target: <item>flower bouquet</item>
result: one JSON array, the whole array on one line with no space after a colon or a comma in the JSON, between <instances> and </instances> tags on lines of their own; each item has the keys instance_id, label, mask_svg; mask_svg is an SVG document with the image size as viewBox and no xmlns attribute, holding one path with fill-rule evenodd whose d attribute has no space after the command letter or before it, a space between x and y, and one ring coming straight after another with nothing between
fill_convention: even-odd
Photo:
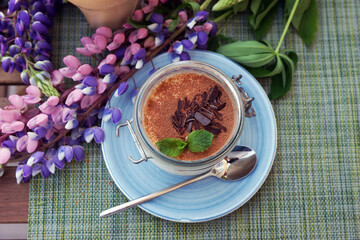
<instances>
[{"instance_id":1,"label":"flower bouquet","mask_svg":"<svg viewBox=\"0 0 360 240\"><path fill-rule=\"evenodd\" d=\"M82 64L76 56L68 55L63 58L65 67L56 70L50 60L51 49L49 30L53 24L54 15L63 2L56 0L9 0L7 15L1 13L0 30L0 44L2 68L7 72L18 71L27 87L25 96L13 95L9 96L10 105L0 110L0 176L4 170L2 166L9 162L18 162L16 177L18 183L27 181L38 174L47 177L55 173L56 168L61 169L72 160L81 161L85 155L83 144L92 142L101 143L104 139L104 132L98 125L99 119L116 123L120 122L122 116L121 109L114 107L106 107L111 95L120 96L128 90L128 81L135 81L133 74L144 65L161 52L170 52L172 62L190 60L189 49L206 49L216 51L246 67L256 77L266 77L272 80L269 97L275 99L283 96L290 90L292 78L297 64L297 55L293 51L279 49L291 24L308 45L313 42L317 28L317 12L315 0L287 0L284 5L286 22L283 33L275 49L265 40L236 41L221 34L221 30L228 20L241 12L247 12L256 39L262 39L269 30L279 5L279 1L253 0L221 0L217 1L165 0L149 0L144 2L143 6L135 11L122 28L114 31L105 26L97 28L91 37L81 37L81 44L75 52L95 59L97 65ZM132 93L132 98L136 96L139 86ZM154 66L149 75L157 70Z\"/></svg>"}]
</instances>

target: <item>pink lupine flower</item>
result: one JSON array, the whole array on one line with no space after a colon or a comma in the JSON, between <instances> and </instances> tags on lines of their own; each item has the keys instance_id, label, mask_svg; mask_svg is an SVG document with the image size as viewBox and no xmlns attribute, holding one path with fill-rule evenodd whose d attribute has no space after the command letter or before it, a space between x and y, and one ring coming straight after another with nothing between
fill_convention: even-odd
<instances>
[{"instance_id":1,"label":"pink lupine flower","mask_svg":"<svg viewBox=\"0 0 360 240\"><path fill-rule=\"evenodd\" d=\"M10 95L8 98L8 99L13 106L17 109L21 109L20 110L24 108L25 106L24 100L18 95Z\"/></svg>"},{"instance_id":2,"label":"pink lupine flower","mask_svg":"<svg viewBox=\"0 0 360 240\"><path fill-rule=\"evenodd\" d=\"M188 16L186 12L187 11L179 11L178 15L181 22L184 23L188 21Z\"/></svg>"},{"instance_id":3,"label":"pink lupine flower","mask_svg":"<svg viewBox=\"0 0 360 240\"><path fill-rule=\"evenodd\" d=\"M46 114L50 114L55 111L56 107L55 107L59 102L59 98L56 96L52 96L48 98L46 102L45 102L39 106L40 111L41 111Z\"/></svg>"},{"instance_id":4,"label":"pink lupine flower","mask_svg":"<svg viewBox=\"0 0 360 240\"><path fill-rule=\"evenodd\" d=\"M97 80L97 93L100 94L104 93L107 87L107 84L103 82L101 78L100 78L98 79Z\"/></svg>"},{"instance_id":5,"label":"pink lupine flower","mask_svg":"<svg viewBox=\"0 0 360 240\"><path fill-rule=\"evenodd\" d=\"M10 123L4 123L1 125L1 129L2 133L13 133L18 132L23 130L25 125L23 122L19 121L14 121Z\"/></svg>"},{"instance_id":6,"label":"pink lupine flower","mask_svg":"<svg viewBox=\"0 0 360 240\"><path fill-rule=\"evenodd\" d=\"M145 41L144 43L144 47L147 48L151 48L155 46L155 38L153 36L149 36Z\"/></svg>"},{"instance_id":7,"label":"pink lupine flower","mask_svg":"<svg viewBox=\"0 0 360 240\"><path fill-rule=\"evenodd\" d=\"M68 96L65 102L66 105L69 106L73 104L73 103L81 100L83 96L83 93L81 89L76 89L72 91Z\"/></svg>"},{"instance_id":8,"label":"pink lupine flower","mask_svg":"<svg viewBox=\"0 0 360 240\"><path fill-rule=\"evenodd\" d=\"M25 135L21 137L21 139L20 137L16 143L16 147L17 151L21 152L22 151L26 148L27 143L28 139L28 137L29 136Z\"/></svg>"},{"instance_id":9,"label":"pink lupine flower","mask_svg":"<svg viewBox=\"0 0 360 240\"><path fill-rule=\"evenodd\" d=\"M63 82L64 74L63 76L59 70L54 70L51 74L51 81L54 87L55 86L56 86Z\"/></svg>"},{"instance_id":10,"label":"pink lupine flower","mask_svg":"<svg viewBox=\"0 0 360 240\"><path fill-rule=\"evenodd\" d=\"M9 123L15 121L19 119L21 115L21 113L19 109L7 110L1 109L0 107L0 120Z\"/></svg>"},{"instance_id":11,"label":"pink lupine flower","mask_svg":"<svg viewBox=\"0 0 360 240\"><path fill-rule=\"evenodd\" d=\"M96 33L102 35L108 39L111 39L112 37L112 30L108 27L105 26L97 28Z\"/></svg>"},{"instance_id":12,"label":"pink lupine flower","mask_svg":"<svg viewBox=\"0 0 360 240\"><path fill-rule=\"evenodd\" d=\"M115 34L112 42L107 46L108 50L112 51L112 50L116 49L121 46L121 45L125 40L125 36L123 32L119 32Z\"/></svg>"},{"instance_id":13,"label":"pink lupine flower","mask_svg":"<svg viewBox=\"0 0 360 240\"><path fill-rule=\"evenodd\" d=\"M154 7L158 6L159 2L159 0L149 0L149 6Z\"/></svg>"},{"instance_id":14,"label":"pink lupine flower","mask_svg":"<svg viewBox=\"0 0 360 240\"><path fill-rule=\"evenodd\" d=\"M40 113L42 114L37 115L29 120L27 124L27 126L31 129L32 129L38 126L45 124L48 120L48 115L46 114Z\"/></svg>"},{"instance_id":15,"label":"pink lupine flower","mask_svg":"<svg viewBox=\"0 0 360 240\"><path fill-rule=\"evenodd\" d=\"M34 140L30 138L28 138L26 146L26 149L28 153L33 153L36 149L38 146L38 141L36 140Z\"/></svg>"},{"instance_id":16,"label":"pink lupine flower","mask_svg":"<svg viewBox=\"0 0 360 240\"><path fill-rule=\"evenodd\" d=\"M4 164L7 163L11 156L11 153L9 149L7 148L0 148L0 164Z\"/></svg>"},{"instance_id":17,"label":"pink lupine flower","mask_svg":"<svg viewBox=\"0 0 360 240\"><path fill-rule=\"evenodd\" d=\"M138 28L137 34L137 38L140 39L144 39L148 34L148 30L145 28L140 28L139 30Z\"/></svg>"},{"instance_id":18,"label":"pink lupine flower","mask_svg":"<svg viewBox=\"0 0 360 240\"><path fill-rule=\"evenodd\" d=\"M144 14L142 10L138 9L136 10L135 10L132 16L132 19L137 22L141 22L144 16Z\"/></svg>"}]
</instances>

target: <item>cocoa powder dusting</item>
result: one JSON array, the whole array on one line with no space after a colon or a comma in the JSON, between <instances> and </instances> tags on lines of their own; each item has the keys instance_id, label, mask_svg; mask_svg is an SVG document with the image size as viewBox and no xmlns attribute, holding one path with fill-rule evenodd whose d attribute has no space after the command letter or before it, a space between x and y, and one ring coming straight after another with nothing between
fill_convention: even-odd
<instances>
[{"instance_id":1,"label":"cocoa powder dusting","mask_svg":"<svg viewBox=\"0 0 360 240\"><path fill-rule=\"evenodd\" d=\"M233 105L229 96L221 86L217 85L215 81L205 75L194 73L180 73L172 76L166 79L153 89L146 101L143 116L143 122L145 131L148 137L155 147L157 142L164 138L176 138L184 140L189 133L189 121L180 117L181 122L178 121L174 122L174 118L176 118L176 110L180 113L189 105L196 95L205 100L213 98L216 94L211 91L215 85L217 86L215 90L221 92L221 104L217 106L210 106L206 109L199 110L202 116L197 114L198 119L208 122L202 117L211 118L212 114L217 123L204 127L197 121L189 120L193 123L190 126L194 130L198 128L207 130L215 134L212 144L209 149L201 153L193 153L187 150L176 159L190 161L205 158L215 154L227 143L233 134L234 124L234 112ZM175 125L182 124L180 131ZM203 94L205 92L210 94Z\"/></svg>"}]
</instances>

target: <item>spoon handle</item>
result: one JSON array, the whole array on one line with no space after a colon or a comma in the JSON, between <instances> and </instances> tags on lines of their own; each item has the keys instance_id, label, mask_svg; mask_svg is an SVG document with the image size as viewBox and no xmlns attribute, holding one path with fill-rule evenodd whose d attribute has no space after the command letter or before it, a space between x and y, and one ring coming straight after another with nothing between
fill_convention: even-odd
<instances>
[{"instance_id":1,"label":"spoon handle","mask_svg":"<svg viewBox=\"0 0 360 240\"><path fill-rule=\"evenodd\" d=\"M155 192L136 199L130 201L120 205L111 208L104 211L100 213L100 217L104 218L120 212L127 209L138 205L146 202L157 197L177 189L189 184L208 177L212 176L212 172L208 172L203 174L189 179L179 183L163 189Z\"/></svg>"}]
</instances>

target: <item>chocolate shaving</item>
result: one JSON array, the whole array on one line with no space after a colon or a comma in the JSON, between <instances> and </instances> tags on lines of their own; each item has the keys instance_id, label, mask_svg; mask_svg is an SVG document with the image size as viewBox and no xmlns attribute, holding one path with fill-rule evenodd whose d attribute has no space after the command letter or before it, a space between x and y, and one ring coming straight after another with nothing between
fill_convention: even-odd
<instances>
[{"instance_id":1,"label":"chocolate shaving","mask_svg":"<svg viewBox=\"0 0 360 240\"><path fill-rule=\"evenodd\" d=\"M217 85L215 85L211 92L210 96L209 97L209 101L211 101L215 100L218 95L218 92L219 90Z\"/></svg>"},{"instance_id":2,"label":"chocolate shaving","mask_svg":"<svg viewBox=\"0 0 360 240\"><path fill-rule=\"evenodd\" d=\"M208 96L207 92L203 92L203 95L202 102L205 103L207 102L208 98L207 98Z\"/></svg>"},{"instance_id":3,"label":"chocolate shaving","mask_svg":"<svg viewBox=\"0 0 360 240\"><path fill-rule=\"evenodd\" d=\"M220 120L222 120L222 114L215 110L213 112L216 118Z\"/></svg>"},{"instance_id":4,"label":"chocolate shaving","mask_svg":"<svg viewBox=\"0 0 360 240\"><path fill-rule=\"evenodd\" d=\"M215 126L219 128L220 129L222 129L225 133L227 130L227 128L221 124L217 122L213 122L211 126Z\"/></svg>"},{"instance_id":5,"label":"chocolate shaving","mask_svg":"<svg viewBox=\"0 0 360 240\"><path fill-rule=\"evenodd\" d=\"M192 131L193 121L192 121L190 122L189 123L187 129L188 132L190 133Z\"/></svg>"},{"instance_id":6,"label":"chocolate shaving","mask_svg":"<svg viewBox=\"0 0 360 240\"><path fill-rule=\"evenodd\" d=\"M215 135L217 135L222 132L221 131L220 129L209 126L208 126L204 128L206 129L204 130L206 130L214 134Z\"/></svg>"},{"instance_id":7,"label":"chocolate shaving","mask_svg":"<svg viewBox=\"0 0 360 240\"><path fill-rule=\"evenodd\" d=\"M226 105L226 103L223 103L219 105L216 110L219 111L223 109Z\"/></svg>"},{"instance_id":8,"label":"chocolate shaving","mask_svg":"<svg viewBox=\"0 0 360 240\"><path fill-rule=\"evenodd\" d=\"M194 116L196 120L198 120L201 125L206 126L210 124L211 122L211 120L210 119L206 117L202 114L198 112L196 112Z\"/></svg>"},{"instance_id":9,"label":"chocolate shaving","mask_svg":"<svg viewBox=\"0 0 360 240\"><path fill-rule=\"evenodd\" d=\"M196 119L193 123L195 130L199 130L200 128L199 123Z\"/></svg>"},{"instance_id":10,"label":"chocolate shaving","mask_svg":"<svg viewBox=\"0 0 360 240\"><path fill-rule=\"evenodd\" d=\"M189 132L203 128L216 135L222 131L226 132L227 128L214 120L222 120L222 114L218 111L221 111L227 105L221 101L222 93L217 84L213 86L208 92L199 93L194 96L192 100L190 100L186 97L178 100L177 109L174 114L171 118L174 128L181 134L185 132L185 131Z\"/></svg>"},{"instance_id":11,"label":"chocolate shaving","mask_svg":"<svg viewBox=\"0 0 360 240\"><path fill-rule=\"evenodd\" d=\"M178 111L181 111L184 105L183 101L180 99L178 101Z\"/></svg>"}]
</instances>

